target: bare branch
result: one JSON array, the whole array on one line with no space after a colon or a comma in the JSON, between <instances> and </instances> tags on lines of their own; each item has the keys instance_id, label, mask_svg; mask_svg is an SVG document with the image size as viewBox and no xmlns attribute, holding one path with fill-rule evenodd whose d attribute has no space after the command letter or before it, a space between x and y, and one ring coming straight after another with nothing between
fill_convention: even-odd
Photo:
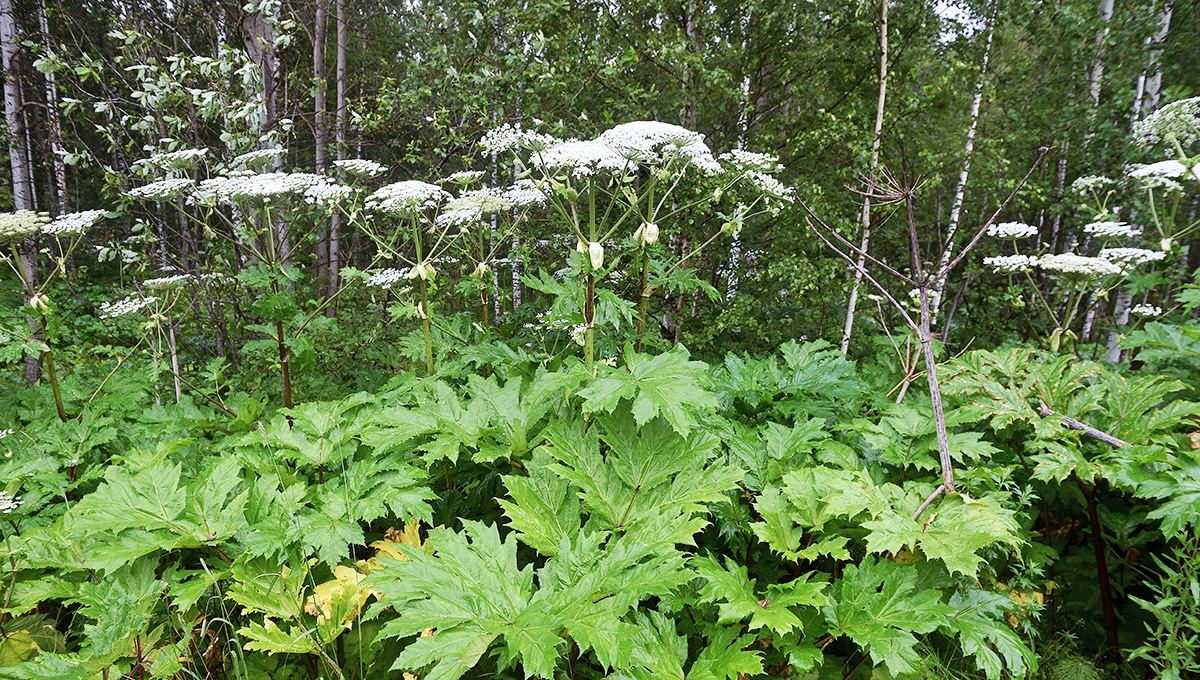
<instances>
[{"instance_id":1,"label":"bare branch","mask_svg":"<svg viewBox=\"0 0 1200 680\"><path fill-rule=\"evenodd\" d=\"M1098 430L1075 419L1059 414L1049 408L1044 401L1039 400L1038 412L1043 418L1055 415L1059 415L1059 417L1068 428L1080 431L1089 436L1097 440L1110 445L1115 448L1120 448L1132 445L1131 444L1102 431Z\"/></svg>"},{"instance_id":2,"label":"bare branch","mask_svg":"<svg viewBox=\"0 0 1200 680\"><path fill-rule=\"evenodd\" d=\"M813 232L832 250L841 258L849 264L857 271L880 292L903 317L908 325L915 331L919 332L919 326L895 299L886 288L876 281L864 267L859 267L856 261L850 256L840 250L813 225L811 220L806 220ZM901 277L907 281L907 277Z\"/></svg>"},{"instance_id":3,"label":"bare branch","mask_svg":"<svg viewBox=\"0 0 1200 680\"><path fill-rule=\"evenodd\" d=\"M827 224L801 199L797 199L803 209L807 212L809 217L814 220L844 247L849 249L855 254L861 256L882 269L890 275L914 287L917 285L916 281L871 255L843 237L834 229ZM810 220L808 225L816 231L815 227ZM822 240L829 243L824 237Z\"/></svg>"}]
</instances>

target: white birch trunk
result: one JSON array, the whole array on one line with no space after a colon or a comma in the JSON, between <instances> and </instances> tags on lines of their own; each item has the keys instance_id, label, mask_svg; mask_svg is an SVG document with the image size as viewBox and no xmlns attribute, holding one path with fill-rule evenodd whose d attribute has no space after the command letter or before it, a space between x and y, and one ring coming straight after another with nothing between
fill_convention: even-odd
<instances>
[{"instance_id":1,"label":"white birch trunk","mask_svg":"<svg viewBox=\"0 0 1200 680\"><path fill-rule=\"evenodd\" d=\"M931 294L931 313L935 324L944 292L946 280L944 269L949 265L954 251L954 239L961 224L966 185L968 180L983 94L987 79L987 72L993 39L995 21L998 10L998 0L995 0L986 23L985 32L985 45L980 69L973 96L969 119L969 125L964 150L963 161L950 214L950 219L940 260L935 272L936 279Z\"/></svg>"},{"instance_id":2,"label":"white birch trunk","mask_svg":"<svg viewBox=\"0 0 1200 680\"><path fill-rule=\"evenodd\" d=\"M884 110L885 112L888 75L888 0L881 0L879 90L871 156L867 174L869 180L874 181L879 161ZM843 335L840 347L843 354L847 353L853 330L854 318L862 277L866 262L865 256L860 254L856 263L852 285L847 304L847 309ZM870 238L871 201L865 196L861 216L862 235L860 249L864 254L868 249Z\"/></svg>"},{"instance_id":3,"label":"white birch trunk","mask_svg":"<svg viewBox=\"0 0 1200 680\"><path fill-rule=\"evenodd\" d=\"M67 178L59 99L55 75L51 70L44 74L46 91L47 119L49 130L49 139L52 155L53 176L57 195L56 207L59 215L67 212ZM50 35L48 21L44 0L39 0L37 7L39 26L44 41L49 45Z\"/></svg>"}]
</instances>

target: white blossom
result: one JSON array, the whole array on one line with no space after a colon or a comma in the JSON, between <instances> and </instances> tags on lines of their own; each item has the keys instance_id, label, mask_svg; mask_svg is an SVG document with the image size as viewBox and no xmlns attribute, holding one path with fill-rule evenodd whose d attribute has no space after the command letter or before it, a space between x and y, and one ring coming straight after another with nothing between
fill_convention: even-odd
<instances>
[{"instance_id":1,"label":"white blossom","mask_svg":"<svg viewBox=\"0 0 1200 680\"><path fill-rule=\"evenodd\" d=\"M108 213L104 210L89 210L85 211L65 214L56 218L43 228L44 233L55 236L67 234L76 235L82 234L85 230L93 226Z\"/></svg>"},{"instance_id":2,"label":"white blossom","mask_svg":"<svg viewBox=\"0 0 1200 680\"><path fill-rule=\"evenodd\" d=\"M1147 145L1162 143L1176 143L1185 148L1200 139L1200 96L1176 101L1162 107L1135 125L1135 134L1143 139Z\"/></svg>"},{"instance_id":3,"label":"white blossom","mask_svg":"<svg viewBox=\"0 0 1200 680\"><path fill-rule=\"evenodd\" d=\"M326 206L336 205L348 200L355 192L352 187L335 182L326 178L325 180L311 185L304 191L304 198L307 203L312 204Z\"/></svg>"},{"instance_id":4,"label":"white blossom","mask_svg":"<svg viewBox=\"0 0 1200 680\"><path fill-rule=\"evenodd\" d=\"M280 148L271 148L247 152L236 157L231 162L232 167L248 167L255 168L264 167L274 163L276 159L286 154L286 149Z\"/></svg>"},{"instance_id":5,"label":"white blossom","mask_svg":"<svg viewBox=\"0 0 1200 680\"><path fill-rule=\"evenodd\" d=\"M1141 230L1124 222L1110 221L1104 221L1087 224L1083 228L1083 232L1104 238L1121 237L1132 237L1140 235Z\"/></svg>"},{"instance_id":6,"label":"white blossom","mask_svg":"<svg viewBox=\"0 0 1200 680\"><path fill-rule=\"evenodd\" d=\"M762 172L752 170L745 172L745 176L753 186L763 193L769 199L776 200L788 203L794 202L795 196L793 191L773 176Z\"/></svg>"},{"instance_id":7,"label":"white blossom","mask_svg":"<svg viewBox=\"0 0 1200 680\"><path fill-rule=\"evenodd\" d=\"M187 281L193 277L189 274L178 274L144 280L141 285L146 288L157 290L176 287L176 285Z\"/></svg>"},{"instance_id":8,"label":"white blossom","mask_svg":"<svg viewBox=\"0 0 1200 680\"><path fill-rule=\"evenodd\" d=\"M1166 252L1137 248L1107 248L1100 251L1099 257L1116 265L1127 273L1133 270L1136 266L1144 263L1162 260L1166 257Z\"/></svg>"},{"instance_id":9,"label":"white blossom","mask_svg":"<svg viewBox=\"0 0 1200 680\"><path fill-rule=\"evenodd\" d=\"M779 168L778 158L773 155L751 152L740 149L733 149L719 156L719 160L737 171L744 171L751 170L769 173L776 172Z\"/></svg>"},{"instance_id":10,"label":"white blossom","mask_svg":"<svg viewBox=\"0 0 1200 680\"><path fill-rule=\"evenodd\" d=\"M1096 176L1094 175L1081 177L1074 180L1070 186L1071 191L1078 194L1082 194L1088 192L1099 191L1107 188L1115 184L1112 180L1102 176Z\"/></svg>"},{"instance_id":11,"label":"white blossom","mask_svg":"<svg viewBox=\"0 0 1200 680\"><path fill-rule=\"evenodd\" d=\"M133 313L138 311L156 302L158 298L151 296L143 296L136 294L120 300L105 302L100 305L101 319L113 318Z\"/></svg>"},{"instance_id":12,"label":"white blossom","mask_svg":"<svg viewBox=\"0 0 1200 680\"><path fill-rule=\"evenodd\" d=\"M1025 255L1009 255L1005 256L985 257L983 261L985 266L990 267L994 273L1016 273L1028 271L1038 263L1038 258L1033 256Z\"/></svg>"},{"instance_id":13,"label":"white blossom","mask_svg":"<svg viewBox=\"0 0 1200 680\"><path fill-rule=\"evenodd\" d=\"M465 170L453 173L446 177L444 181L465 186L473 183L481 179L484 175L483 171Z\"/></svg>"},{"instance_id":14,"label":"white blossom","mask_svg":"<svg viewBox=\"0 0 1200 680\"><path fill-rule=\"evenodd\" d=\"M177 196L193 186L195 182L189 178L168 178L131 189L125 195L135 199L162 201L168 200Z\"/></svg>"},{"instance_id":15,"label":"white blossom","mask_svg":"<svg viewBox=\"0 0 1200 680\"><path fill-rule=\"evenodd\" d=\"M636 164L599 140L571 140L557 143L541 151L534 160L546 168L565 168L575 176L584 177L590 176L598 172L626 172Z\"/></svg>"},{"instance_id":16,"label":"white blossom","mask_svg":"<svg viewBox=\"0 0 1200 680\"><path fill-rule=\"evenodd\" d=\"M548 135L532 131L522 130L520 126L507 123L491 130L484 134L479 143L481 148L488 154L498 154L527 149L538 151L543 150L559 141Z\"/></svg>"},{"instance_id":17,"label":"white blossom","mask_svg":"<svg viewBox=\"0 0 1200 680\"><path fill-rule=\"evenodd\" d=\"M1121 273L1120 269L1115 265L1107 260L1097 257L1089 257L1069 253L1065 254L1049 254L1041 256L1037 263L1040 268L1071 278L1093 278L1101 276Z\"/></svg>"},{"instance_id":18,"label":"white blossom","mask_svg":"<svg viewBox=\"0 0 1200 680\"><path fill-rule=\"evenodd\" d=\"M988 236L1004 239L1020 239L1038 235L1038 229L1034 226L1019 222L1003 222L1005 223L994 224L988 227L986 231Z\"/></svg>"},{"instance_id":19,"label":"white blossom","mask_svg":"<svg viewBox=\"0 0 1200 680\"><path fill-rule=\"evenodd\" d=\"M303 194L312 186L325 182L327 178L311 173L266 173L260 174L217 177L200 182L194 199L204 204L220 203L225 204L262 201L268 202L283 196Z\"/></svg>"},{"instance_id":20,"label":"white blossom","mask_svg":"<svg viewBox=\"0 0 1200 680\"><path fill-rule=\"evenodd\" d=\"M351 175L363 177L375 177L382 174L387 171L387 167L379 163L364 159L344 159L333 161L333 165L346 172Z\"/></svg>"},{"instance_id":21,"label":"white blossom","mask_svg":"<svg viewBox=\"0 0 1200 680\"><path fill-rule=\"evenodd\" d=\"M524 178L518 180L503 192L503 198L516 207L524 207L545 204L547 196L532 179Z\"/></svg>"},{"instance_id":22,"label":"white blossom","mask_svg":"<svg viewBox=\"0 0 1200 680\"><path fill-rule=\"evenodd\" d=\"M195 168L208 152L208 149L184 149L171 152L161 152L153 154L149 157L136 162L133 166L163 172L168 172L180 170L189 170Z\"/></svg>"},{"instance_id":23,"label":"white blossom","mask_svg":"<svg viewBox=\"0 0 1200 680\"><path fill-rule=\"evenodd\" d=\"M479 223L485 216L511 209L514 205L498 189L487 187L463 193L460 197L450 200L436 219L437 224L444 227L451 226L465 227Z\"/></svg>"},{"instance_id":24,"label":"white blossom","mask_svg":"<svg viewBox=\"0 0 1200 680\"><path fill-rule=\"evenodd\" d=\"M683 160L707 174L719 173L723 170L705 143L703 135L679 126L657 121L636 121L615 126L601 134L597 140L625 159L634 163L655 164L677 159Z\"/></svg>"},{"instance_id":25,"label":"white blossom","mask_svg":"<svg viewBox=\"0 0 1200 680\"><path fill-rule=\"evenodd\" d=\"M1130 310L1131 313L1138 316L1149 317L1153 316L1154 317L1161 316L1163 312L1162 308L1149 304L1143 303L1135 306Z\"/></svg>"},{"instance_id":26,"label":"white blossom","mask_svg":"<svg viewBox=\"0 0 1200 680\"><path fill-rule=\"evenodd\" d=\"M18 242L41 231L50 221L48 214L25 210L7 213L0 213L0 244L11 242Z\"/></svg>"},{"instance_id":27,"label":"white blossom","mask_svg":"<svg viewBox=\"0 0 1200 680\"><path fill-rule=\"evenodd\" d=\"M13 434L15 430L11 429L6 429L4 430L0 430L0 439L3 439Z\"/></svg>"},{"instance_id":28,"label":"white blossom","mask_svg":"<svg viewBox=\"0 0 1200 680\"><path fill-rule=\"evenodd\" d=\"M435 185L415 180L406 180L381 187L365 200L367 208L400 215L411 216L428 209L436 208L449 198L450 194Z\"/></svg>"},{"instance_id":29,"label":"white blossom","mask_svg":"<svg viewBox=\"0 0 1200 680\"><path fill-rule=\"evenodd\" d=\"M407 279L409 270L405 269L399 269L389 268L373 273L369 279L366 285L385 289L389 289L395 284Z\"/></svg>"}]
</instances>

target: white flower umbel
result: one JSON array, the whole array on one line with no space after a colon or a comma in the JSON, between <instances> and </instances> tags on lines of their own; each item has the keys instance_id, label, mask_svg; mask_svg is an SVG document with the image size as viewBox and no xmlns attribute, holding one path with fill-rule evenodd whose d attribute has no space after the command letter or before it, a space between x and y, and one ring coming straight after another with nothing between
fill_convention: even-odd
<instances>
[{"instance_id":1,"label":"white flower umbel","mask_svg":"<svg viewBox=\"0 0 1200 680\"><path fill-rule=\"evenodd\" d=\"M773 176L759 171L747 171L745 175L746 179L769 200L773 200L790 203L795 200L794 191L785 185Z\"/></svg>"},{"instance_id":2,"label":"white flower umbel","mask_svg":"<svg viewBox=\"0 0 1200 680\"><path fill-rule=\"evenodd\" d=\"M716 174L723 170L704 141L704 135L676 125L655 121L636 121L615 126L601 134L596 140L627 160L639 164L655 164L677 159L683 160L707 174Z\"/></svg>"},{"instance_id":3,"label":"white flower umbel","mask_svg":"<svg viewBox=\"0 0 1200 680\"><path fill-rule=\"evenodd\" d=\"M44 213L38 213L33 211L24 210L0 214L0 244L21 241L39 232L50 222L50 218Z\"/></svg>"},{"instance_id":4,"label":"white flower umbel","mask_svg":"<svg viewBox=\"0 0 1200 680\"><path fill-rule=\"evenodd\" d=\"M1041 256L1036 264L1043 269L1066 277L1079 279L1094 278L1107 275L1120 274L1122 270L1107 260L1097 257L1090 257L1067 253L1068 254L1049 254Z\"/></svg>"},{"instance_id":5,"label":"white flower umbel","mask_svg":"<svg viewBox=\"0 0 1200 680\"><path fill-rule=\"evenodd\" d=\"M1127 248L1123 247L1102 249L1098 256L1118 266L1127 273L1138 265L1149 262L1160 261L1166 257L1166 252L1137 248Z\"/></svg>"},{"instance_id":6,"label":"white flower umbel","mask_svg":"<svg viewBox=\"0 0 1200 680\"><path fill-rule=\"evenodd\" d=\"M167 172L196 169L208 152L208 149L185 149L177 151L156 153L135 163L134 166L148 172Z\"/></svg>"},{"instance_id":7,"label":"white flower umbel","mask_svg":"<svg viewBox=\"0 0 1200 680\"><path fill-rule=\"evenodd\" d=\"M1149 317L1156 317L1162 315L1163 311L1160 307L1144 303L1135 306L1129 311L1136 316Z\"/></svg>"},{"instance_id":8,"label":"white flower umbel","mask_svg":"<svg viewBox=\"0 0 1200 680\"><path fill-rule=\"evenodd\" d=\"M268 149L256 150L242 154L234 158L231 162L232 167L249 168L264 168L273 165L278 158L286 154L286 149L280 148L270 148Z\"/></svg>"},{"instance_id":9,"label":"white flower umbel","mask_svg":"<svg viewBox=\"0 0 1200 680\"><path fill-rule=\"evenodd\" d=\"M366 199L366 208L404 216L412 216L424 211L437 207L450 198L450 194L435 185L415 180L408 180L387 185L377 190Z\"/></svg>"},{"instance_id":10,"label":"white flower umbel","mask_svg":"<svg viewBox=\"0 0 1200 680\"><path fill-rule=\"evenodd\" d=\"M1156 177L1179 178L1187 171L1187 167L1182 163L1176 160L1169 160L1148 164L1140 164L1132 165L1127 173L1129 177L1134 178Z\"/></svg>"},{"instance_id":11,"label":"white flower umbel","mask_svg":"<svg viewBox=\"0 0 1200 680\"><path fill-rule=\"evenodd\" d=\"M386 289L390 289L394 284L402 282L408 279L409 269L399 269L389 268L373 273L369 279L366 285Z\"/></svg>"},{"instance_id":12,"label":"white flower umbel","mask_svg":"<svg viewBox=\"0 0 1200 680\"><path fill-rule=\"evenodd\" d=\"M499 154L528 149L539 151L543 150L555 144L559 141L548 135L532 131L522 130L520 126L506 123L485 133L479 143L481 148L488 154Z\"/></svg>"},{"instance_id":13,"label":"white flower umbel","mask_svg":"<svg viewBox=\"0 0 1200 680\"><path fill-rule=\"evenodd\" d=\"M178 287L192 278L191 274L178 274L144 280L141 285L147 289L156 290L164 290Z\"/></svg>"},{"instance_id":14,"label":"white flower umbel","mask_svg":"<svg viewBox=\"0 0 1200 680\"><path fill-rule=\"evenodd\" d=\"M354 191L352 187L338 183L326 178L325 180L314 184L307 188L304 193L304 199L308 204L327 206L338 205L347 201L353 196Z\"/></svg>"},{"instance_id":15,"label":"white flower umbel","mask_svg":"<svg viewBox=\"0 0 1200 680\"><path fill-rule=\"evenodd\" d=\"M5 491L0 491L0 513L9 514L23 505L23 500L18 496L12 495Z\"/></svg>"},{"instance_id":16,"label":"white flower umbel","mask_svg":"<svg viewBox=\"0 0 1200 680\"><path fill-rule=\"evenodd\" d=\"M1135 134L1143 139L1147 145L1163 143L1170 144L1176 143L1185 148L1200 139L1200 96L1176 101L1161 108L1148 116L1135 126Z\"/></svg>"},{"instance_id":17,"label":"white flower umbel","mask_svg":"<svg viewBox=\"0 0 1200 680\"><path fill-rule=\"evenodd\" d=\"M1033 256L1025 255L1009 255L1005 256L985 257L983 260L984 265L990 268L996 273L1017 273L1029 271L1038 263L1038 258Z\"/></svg>"},{"instance_id":18,"label":"white flower umbel","mask_svg":"<svg viewBox=\"0 0 1200 680\"><path fill-rule=\"evenodd\" d=\"M106 302L100 305L101 319L115 318L136 312L156 302L158 298L151 296L143 296L135 294L119 300Z\"/></svg>"},{"instance_id":19,"label":"white flower umbel","mask_svg":"<svg viewBox=\"0 0 1200 680\"><path fill-rule=\"evenodd\" d=\"M93 226L108 213L103 210L90 210L86 211L65 214L56 218L43 228L43 232L51 236L74 235L80 235L86 230Z\"/></svg>"},{"instance_id":20,"label":"white flower umbel","mask_svg":"<svg viewBox=\"0 0 1200 680\"><path fill-rule=\"evenodd\" d=\"M206 204L220 203L225 204L255 202L269 202L281 197L302 195L312 186L325 182L327 178L311 173L266 173L264 174L242 175L212 178L199 183L196 194L196 200Z\"/></svg>"},{"instance_id":21,"label":"white flower umbel","mask_svg":"<svg viewBox=\"0 0 1200 680\"><path fill-rule=\"evenodd\" d=\"M1114 185L1114 181L1102 176L1085 176L1075 179L1070 186L1070 190L1074 193L1079 194L1090 192L1098 192L1106 189Z\"/></svg>"},{"instance_id":22,"label":"white flower umbel","mask_svg":"<svg viewBox=\"0 0 1200 680\"><path fill-rule=\"evenodd\" d=\"M988 227L986 231L987 235L997 238L1004 239L1020 239L1038 235L1038 229L1034 226L1019 222L1003 222L1005 223L994 224Z\"/></svg>"},{"instance_id":23,"label":"white flower umbel","mask_svg":"<svg viewBox=\"0 0 1200 680\"><path fill-rule=\"evenodd\" d=\"M516 207L524 207L542 205L547 201L547 196L532 179L525 178L519 180L503 192L503 198Z\"/></svg>"},{"instance_id":24,"label":"white flower umbel","mask_svg":"<svg viewBox=\"0 0 1200 680\"><path fill-rule=\"evenodd\" d=\"M746 171L750 170L768 173L773 173L779 170L778 158L773 155L751 152L740 149L733 149L719 156L720 161L736 171Z\"/></svg>"},{"instance_id":25,"label":"white flower umbel","mask_svg":"<svg viewBox=\"0 0 1200 680\"><path fill-rule=\"evenodd\" d=\"M484 174L482 171L466 170L453 173L446 177L444 181L462 186L467 186L480 180Z\"/></svg>"},{"instance_id":26,"label":"white flower umbel","mask_svg":"<svg viewBox=\"0 0 1200 680\"><path fill-rule=\"evenodd\" d=\"M484 217L511 209L513 205L498 189L487 187L466 192L459 197L451 200L444 206L443 210L436 219L437 225L445 227L449 226L462 227L472 226L482 221Z\"/></svg>"},{"instance_id":27,"label":"white flower umbel","mask_svg":"<svg viewBox=\"0 0 1200 680\"><path fill-rule=\"evenodd\" d=\"M549 169L567 169L573 176L586 177L599 172L615 173L630 171L636 164L601 141L597 140L571 140L555 144L537 154L533 161Z\"/></svg>"},{"instance_id":28,"label":"white flower umbel","mask_svg":"<svg viewBox=\"0 0 1200 680\"><path fill-rule=\"evenodd\" d=\"M189 178L168 178L128 190L125 194L131 198L143 200L165 201L180 195L194 186L195 182Z\"/></svg>"},{"instance_id":29,"label":"white flower umbel","mask_svg":"<svg viewBox=\"0 0 1200 680\"><path fill-rule=\"evenodd\" d=\"M379 163L364 159L345 159L333 161L333 165L351 175L361 177L375 177L387 172L387 167Z\"/></svg>"},{"instance_id":30,"label":"white flower umbel","mask_svg":"<svg viewBox=\"0 0 1200 680\"><path fill-rule=\"evenodd\" d=\"M1124 222L1110 221L1105 221L1101 222L1094 222L1086 225L1082 228L1085 233L1104 238L1127 237L1134 237L1141 234L1141 230Z\"/></svg>"}]
</instances>

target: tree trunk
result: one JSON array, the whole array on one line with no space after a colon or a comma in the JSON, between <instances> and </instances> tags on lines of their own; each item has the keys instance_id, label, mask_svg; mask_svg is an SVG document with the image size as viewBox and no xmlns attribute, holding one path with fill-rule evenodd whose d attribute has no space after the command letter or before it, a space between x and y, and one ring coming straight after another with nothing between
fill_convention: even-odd
<instances>
[{"instance_id":1,"label":"tree trunk","mask_svg":"<svg viewBox=\"0 0 1200 680\"><path fill-rule=\"evenodd\" d=\"M68 213L67 178L59 99L55 75L51 70L44 74L46 89L46 109L55 189L57 193L56 209L58 214ZM44 0L38 0L37 9L40 30L47 45L50 41L50 33Z\"/></svg>"},{"instance_id":2,"label":"tree trunk","mask_svg":"<svg viewBox=\"0 0 1200 680\"><path fill-rule=\"evenodd\" d=\"M314 163L318 173L324 173L328 166L327 147L327 131L325 125L327 83L325 75L325 40L327 24L327 0L317 0L314 21L312 57L315 89L314 98ZM329 264L329 231L326 225L320 228L317 245L317 267L318 281L327 281Z\"/></svg>"},{"instance_id":3,"label":"tree trunk","mask_svg":"<svg viewBox=\"0 0 1200 680\"><path fill-rule=\"evenodd\" d=\"M947 279L942 272L951 260L954 249L954 238L960 226L965 195L965 188L968 180L983 93L986 82L995 23L999 9L999 0L994 0L985 26L985 45L980 69L973 96L962 166L950 214L950 222L946 233L942 255L935 271L935 280L931 298L931 311L935 325Z\"/></svg>"},{"instance_id":4,"label":"tree trunk","mask_svg":"<svg viewBox=\"0 0 1200 680\"><path fill-rule=\"evenodd\" d=\"M868 168L868 180L873 183L879 162L884 111L885 111L888 75L888 16L889 0L881 0L879 89L871 156ZM855 311L864 268L866 263L865 255L859 254L847 306L846 316L841 346L842 354L847 353L853 330ZM871 201L865 196L861 215L862 235L860 249L863 254L867 252L870 239Z\"/></svg>"},{"instance_id":5,"label":"tree trunk","mask_svg":"<svg viewBox=\"0 0 1200 680\"><path fill-rule=\"evenodd\" d=\"M22 96L19 73L20 53L12 0L0 0L0 65L3 71L4 99L12 180L14 208L18 210L34 210L32 171L25 143L26 135L25 122L22 109ZM20 265L24 273L27 285L25 296L27 304L37 285L37 246L32 240L20 249ZM26 383L32 385L41 378L41 355L27 353L25 357L24 378ZM31 334L39 340L42 334L39 322L31 315L28 319Z\"/></svg>"},{"instance_id":6,"label":"tree trunk","mask_svg":"<svg viewBox=\"0 0 1200 680\"><path fill-rule=\"evenodd\" d=\"M1103 26L1096 34L1094 44L1095 44L1094 57L1087 81L1089 97L1091 104L1091 114L1094 121L1098 113L1099 103L1105 66L1104 53L1104 44L1108 35L1114 7L1114 0L1099 0L1099 8L1100 20ZM1094 135L1094 125L1089 125L1084 137L1084 143L1085 149Z\"/></svg>"},{"instance_id":7,"label":"tree trunk","mask_svg":"<svg viewBox=\"0 0 1200 680\"><path fill-rule=\"evenodd\" d=\"M1173 11L1173 4L1168 0L1160 11L1160 30L1151 38L1152 48L1150 55L1150 67L1146 78L1144 106L1143 110L1146 115L1156 110L1161 99L1162 79L1162 69L1161 62L1163 50L1162 46L1167 38Z\"/></svg>"}]
</instances>

